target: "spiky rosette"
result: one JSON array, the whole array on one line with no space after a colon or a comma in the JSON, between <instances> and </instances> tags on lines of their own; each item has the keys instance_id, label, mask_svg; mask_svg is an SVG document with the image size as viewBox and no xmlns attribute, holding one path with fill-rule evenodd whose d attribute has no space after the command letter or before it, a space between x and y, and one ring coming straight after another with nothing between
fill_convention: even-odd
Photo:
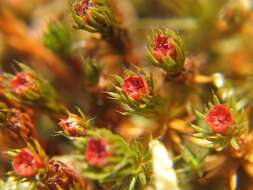
<instances>
[{"instance_id":1,"label":"spiky rosette","mask_svg":"<svg viewBox=\"0 0 253 190\"><path fill-rule=\"evenodd\" d=\"M202 145L215 148L218 152L229 146L235 149L239 149L240 143L240 137L245 134L247 134L248 130L247 121L245 120L245 116L244 111L237 109L235 101L231 99L225 103L221 103L218 97L214 95L213 99L213 103L209 102L203 113L196 111L198 125L191 125L195 130L194 136L201 141L195 141Z\"/></svg>"},{"instance_id":2,"label":"spiky rosette","mask_svg":"<svg viewBox=\"0 0 253 190\"><path fill-rule=\"evenodd\" d=\"M9 79L9 87L11 90L11 94L8 94L8 96L12 102L14 98L17 102L28 104L26 105L35 105L47 109L54 111L61 112L65 109L64 108L61 104L58 104L57 101L56 94L52 86L37 73L27 66L23 64L20 63L19 66L21 70L20 72L16 73L16 75L8 74L4 75Z\"/></svg>"},{"instance_id":3,"label":"spiky rosette","mask_svg":"<svg viewBox=\"0 0 253 190\"><path fill-rule=\"evenodd\" d=\"M67 113L68 116L66 118L60 119L59 125L61 126L67 136L76 137L80 136L84 136L86 133L86 131L92 127L92 120L87 120L87 119L83 113L79 108L78 111L80 115L81 116L68 112Z\"/></svg>"},{"instance_id":4,"label":"spiky rosette","mask_svg":"<svg viewBox=\"0 0 253 190\"><path fill-rule=\"evenodd\" d=\"M115 87L115 91L117 92L108 92L108 93L112 99L116 100L126 106L126 112L123 112L123 114L132 114L136 113L145 115L150 114L151 114L151 111L154 111L154 108L157 102L157 101L154 95L154 83L152 75L147 75L143 70L139 69L137 70L139 71L135 72L127 70L126 73L126 77L122 78L118 76L116 76L117 85Z\"/></svg>"},{"instance_id":5,"label":"spiky rosette","mask_svg":"<svg viewBox=\"0 0 253 190\"><path fill-rule=\"evenodd\" d=\"M156 66L163 68L169 75L173 75L178 73L183 69L185 58L185 49L183 41L179 35L175 32L170 30L162 30L162 29L154 32L148 41L148 55L151 63Z\"/></svg>"},{"instance_id":6,"label":"spiky rosette","mask_svg":"<svg viewBox=\"0 0 253 190\"><path fill-rule=\"evenodd\" d=\"M46 166L48 158L44 151L36 140L31 140L28 144L27 142L27 146L28 147L20 149L6 152L12 157L12 161L13 171L8 172L8 174L12 180L18 184L25 182L26 182L28 186L32 186L36 189L41 183L44 176L46 172Z\"/></svg>"},{"instance_id":7,"label":"spiky rosette","mask_svg":"<svg viewBox=\"0 0 253 190\"><path fill-rule=\"evenodd\" d=\"M111 10L108 4L108 0L74 0L72 4L72 9L73 17L75 21L76 25L76 28L78 28L86 30L90 32L100 33L106 36L110 33L112 28L115 23L115 19L112 15Z\"/></svg>"},{"instance_id":8,"label":"spiky rosette","mask_svg":"<svg viewBox=\"0 0 253 190\"><path fill-rule=\"evenodd\" d=\"M75 144L76 144L80 152L79 161L84 163L80 165L81 172L83 176L91 179L96 180L101 184L110 186L111 188L116 187L132 187L130 188L135 189L134 187L145 185L147 181L148 175L150 171L150 157L149 152L140 145L136 143L128 144L124 139L117 135L112 133L106 129L98 129L96 130L89 130L86 135L86 137L79 138L75 140Z\"/></svg>"}]
</instances>

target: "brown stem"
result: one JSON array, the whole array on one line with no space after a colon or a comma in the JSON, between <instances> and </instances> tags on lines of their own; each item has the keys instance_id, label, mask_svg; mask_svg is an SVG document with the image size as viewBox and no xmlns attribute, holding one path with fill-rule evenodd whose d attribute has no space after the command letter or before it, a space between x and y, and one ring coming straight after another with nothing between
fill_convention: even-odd
<instances>
[{"instance_id":1,"label":"brown stem","mask_svg":"<svg viewBox=\"0 0 253 190\"><path fill-rule=\"evenodd\" d=\"M194 78L194 82L199 84L203 84L212 83L214 81L213 77L202 75L196 75Z\"/></svg>"},{"instance_id":2,"label":"brown stem","mask_svg":"<svg viewBox=\"0 0 253 190\"><path fill-rule=\"evenodd\" d=\"M112 26L110 34L108 36L104 36L105 40L111 45L113 46L117 53L121 55L122 57L123 64L127 67L131 66L132 65L140 65L141 63L140 57L135 50L136 49L131 35L130 34L129 27L125 26L128 21L130 20L128 11L127 10L131 9L130 5L123 1L120 1L110 0L110 6L112 7L113 13L117 21L117 26ZM124 9L121 9L123 5ZM122 10L126 10L124 11L122 13Z\"/></svg>"}]
</instances>

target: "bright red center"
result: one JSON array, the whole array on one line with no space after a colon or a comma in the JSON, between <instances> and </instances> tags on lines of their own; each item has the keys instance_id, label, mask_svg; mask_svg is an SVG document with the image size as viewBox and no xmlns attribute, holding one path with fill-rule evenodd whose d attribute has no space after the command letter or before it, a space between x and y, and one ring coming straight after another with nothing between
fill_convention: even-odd
<instances>
[{"instance_id":1,"label":"bright red center","mask_svg":"<svg viewBox=\"0 0 253 190\"><path fill-rule=\"evenodd\" d=\"M141 76L130 76L124 80L123 88L122 86L124 92L135 100L141 100L142 97L148 95L149 93L149 88L147 83L145 79Z\"/></svg>"},{"instance_id":2,"label":"bright red center","mask_svg":"<svg viewBox=\"0 0 253 190\"><path fill-rule=\"evenodd\" d=\"M33 154L29 149L22 149L13 160L13 168L15 172L18 176L27 177L32 177L36 175L39 169L43 168L44 164L43 163L38 156Z\"/></svg>"},{"instance_id":3,"label":"bright red center","mask_svg":"<svg viewBox=\"0 0 253 190\"><path fill-rule=\"evenodd\" d=\"M156 36L154 46L153 53L156 59L157 58L159 60L170 57L175 60L177 56L177 52L175 46L174 46L172 37L166 36L162 34L160 34Z\"/></svg>"},{"instance_id":4,"label":"bright red center","mask_svg":"<svg viewBox=\"0 0 253 190\"><path fill-rule=\"evenodd\" d=\"M60 120L59 124L63 129L63 130L71 136L76 137L74 136L79 136L78 129L81 129L81 127L82 126L78 125L78 122L76 118L66 118L68 119L64 119Z\"/></svg>"},{"instance_id":5,"label":"bright red center","mask_svg":"<svg viewBox=\"0 0 253 190\"><path fill-rule=\"evenodd\" d=\"M109 150L110 146L106 139L97 139L94 138L90 139L87 145L87 147L85 151L85 156L88 163L93 166L99 167L103 166L108 162L108 158L109 158L111 154Z\"/></svg>"},{"instance_id":6,"label":"bright red center","mask_svg":"<svg viewBox=\"0 0 253 190\"><path fill-rule=\"evenodd\" d=\"M78 15L82 17L86 16L87 10L88 12L89 8L94 6L94 2L91 0L83 0L79 2L76 6L76 11Z\"/></svg>"},{"instance_id":7,"label":"bright red center","mask_svg":"<svg viewBox=\"0 0 253 190\"><path fill-rule=\"evenodd\" d=\"M17 74L16 75L11 81L11 85L12 89L16 94L21 95L27 91L27 90L36 89L36 85L34 84L32 80L33 80L31 75L29 73L21 72Z\"/></svg>"},{"instance_id":8,"label":"bright red center","mask_svg":"<svg viewBox=\"0 0 253 190\"><path fill-rule=\"evenodd\" d=\"M234 127L235 123L232 115L230 110L228 106L224 105L220 104L222 105L217 105L212 108L208 113L206 117L206 121L208 125L214 132L219 133L225 135L227 134L228 130L229 129L233 127Z\"/></svg>"}]
</instances>

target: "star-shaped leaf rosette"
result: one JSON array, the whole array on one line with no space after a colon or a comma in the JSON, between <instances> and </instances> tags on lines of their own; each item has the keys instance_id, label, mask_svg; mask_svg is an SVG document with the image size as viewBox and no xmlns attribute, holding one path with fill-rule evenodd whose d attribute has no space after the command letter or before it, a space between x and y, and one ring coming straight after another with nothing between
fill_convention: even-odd
<instances>
[{"instance_id":1,"label":"star-shaped leaf rosette","mask_svg":"<svg viewBox=\"0 0 253 190\"><path fill-rule=\"evenodd\" d=\"M21 64L18 64L21 70L21 71L16 73L15 75L9 74L5 74L5 75L9 80L9 86L10 92L5 94L11 101L16 100L14 101L18 102L33 106L33 105L41 107L52 111L61 112L65 109L63 105L57 102L56 94L54 88L50 85L48 81L43 79L40 75L27 66L23 64L19 63Z\"/></svg>"},{"instance_id":2,"label":"star-shaped leaf rosette","mask_svg":"<svg viewBox=\"0 0 253 190\"><path fill-rule=\"evenodd\" d=\"M38 186L42 185L42 180L46 174L46 170L48 158L44 151L36 140L31 140L28 144L27 142L27 146L28 147L20 149L6 152L12 157L12 163L13 171L8 172L8 176L9 176L5 183L5 187L9 187L5 190L7 190L11 189L11 187L22 187L20 188L25 187L28 189L35 190Z\"/></svg>"},{"instance_id":3,"label":"star-shaped leaf rosette","mask_svg":"<svg viewBox=\"0 0 253 190\"><path fill-rule=\"evenodd\" d=\"M85 136L88 129L92 129L93 125L92 119L87 119L83 112L79 109L77 109L79 113L79 115L69 112L67 112L67 117L60 119L59 126L63 129L64 133L65 136L72 137L78 137Z\"/></svg>"},{"instance_id":4,"label":"star-shaped leaf rosette","mask_svg":"<svg viewBox=\"0 0 253 190\"><path fill-rule=\"evenodd\" d=\"M137 189L146 185L147 181L150 176L151 168L151 158L148 149L144 148L138 143L134 143L128 144L123 138L118 135L114 134L110 131L106 129L95 129L91 130L88 130L85 137L75 138L74 143L77 148L79 153L76 157L81 174L85 177L99 182L100 185L108 187L111 189L117 188L118 189Z\"/></svg>"},{"instance_id":5,"label":"star-shaped leaf rosette","mask_svg":"<svg viewBox=\"0 0 253 190\"><path fill-rule=\"evenodd\" d=\"M108 1L106 0L72 0L72 12L76 25L75 27L81 29L94 33L100 33L104 35L108 34L109 36L108 32L110 32L112 28L115 23L115 20L111 12Z\"/></svg>"},{"instance_id":6,"label":"star-shaped leaf rosette","mask_svg":"<svg viewBox=\"0 0 253 190\"><path fill-rule=\"evenodd\" d=\"M57 160L51 159L49 160L46 154L37 141L32 138L27 144L26 148L19 149L7 152L12 158L12 163L13 171L8 172L8 176L6 180L0 180L0 189L9 190L17 189L20 190L79 190L85 187L80 176L73 170L68 166L61 162Z\"/></svg>"},{"instance_id":7,"label":"star-shaped leaf rosette","mask_svg":"<svg viewBox=\"0 0 253 190\"><path fill-rule=\"evenodd\" d=\"M248 123L245 118L245 114L243 110L239 110L236 106L236 102L233 98L224 103L222 103L216 95L213 95L213 103L209 102L203 113L196 111L197 119L197 125L193 124L192 126L195 130L193 141L200 145L209 147L214 148L218 151L222 150L229 147L235 149L239 149L240 145L240 141L242 136L248 133Z\"/></svg>"},{"instance_id":8,"label":"star-shaped leaf rosette","mask_svg":"<svg viewBox=\"0 0 253 190\"><path fill-rule=\"evenodd\" d=\"M151 63L155 66L163 68L169 75L174 75L180 73L180 72L183 68L185 60L185 48L184 43L180 36L175 32L170 30L164 29L165 30L162 29L155 31L150 37L148 41L148 56L149 58Z\"/></svg>"},{"instance_id":9,"label":"star-shaped leaf rosette","mask_svg":"<svg viewBox=\"0 0 253 190\"><path fill-rule=\"evenodd\" d=\"M126 111L121 113L127 115L138 113L137 114L147 115L150 114L155 111L154 110L154 109L157 104L157 99L154 95L154 83L153 78L151 74L147 75L143 70L139 69L137 70L139 71L135 72L127 70L126 73L126 77L122 78L118 76L116 76L116 80L117 84L115 87L115 92L107 92L110 96L110 98L115 100L124 105L126 109Z\"/></svg>"}]
</instances>

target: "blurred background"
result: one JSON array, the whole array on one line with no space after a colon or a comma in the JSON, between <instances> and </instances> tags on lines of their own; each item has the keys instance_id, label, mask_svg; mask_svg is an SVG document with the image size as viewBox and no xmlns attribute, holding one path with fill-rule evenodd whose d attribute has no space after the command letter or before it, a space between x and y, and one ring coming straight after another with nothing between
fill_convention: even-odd
<instances>
[{"instance_id":1,"label":"blurred background","mask_svg":"<svg viewBox=\"0 0 253 190\"><path fill-rule=\"evenodd\" d=\"M0 0L0 73L16 73L17 62L22 62L30 66L37 72L52 83L55 88L61 102L71 110L75 112L75 106L80 107L89 118L95 118L95 122L98 127L107 127L127 138L136 138L156 126L156 122L139 116L124 117L116 111L121 109L115 102L108 100L105 94L100 92L112 89L113 75L122 73L123 68L118 63L123 61L122 57L106 43L100 40L98 35L75 29L69 0ZM237 86L236 95L246 99L248 105L253 97L252 85L253 67L253 0L247 0L117 0L112 0L116 12L122 25L127 28L132 39L135 53L140 61L137 65L145 67L148 63L146 56L146 48L147 36L156 28L170 28L179 32L185 43L188 56L194 60L199 73L209 76L215 73L222 73L222 77L226 77L226 87ZM71 152L72 147L65 138L53 135L59 130L58 123L53 114L37 110L32 112L32 118L39 131L43 145L49 155L53 156ZM11 139L2 131L0 135L0 150L4 151L22 146ZM10 164L3 153L0 157L0 176L4 175L6 171L10 169ZM211 94L205 92L210 86L203 86L198 89L200 99L206 101L206 97ZM159 86L160 75L154 74ZM217 87L225 85L218 82ZM0 89L2 80L0 77Z\"/></svg>"}]
</instances>

